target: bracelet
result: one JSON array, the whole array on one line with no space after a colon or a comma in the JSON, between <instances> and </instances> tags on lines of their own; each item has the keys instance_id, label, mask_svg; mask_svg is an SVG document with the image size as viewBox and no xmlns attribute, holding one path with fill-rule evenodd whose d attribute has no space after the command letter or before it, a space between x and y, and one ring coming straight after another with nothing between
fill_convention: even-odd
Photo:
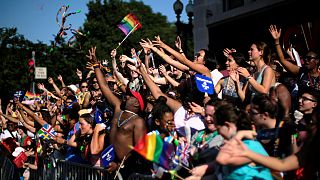
<instances>
[{"instance_id":1,"label":"bracelet","mask_svg":"<svg viewBox=\"0 0 320 180\"><path fill-rule=\"evenodd\" d=\"M94 63L93 68L100 68L100 64L95 64Z\"/></svg>"},{"instance_id":2,"label":"bracelet","mask_svg":"<svg viewBox=\"0 0 320 180\"><path fill-rule=\"evenodd\" d=\"M253 78L252 75L250 75L245 78L248 80L250 79Z\"/></svg>"},{"instance_id":3,"label":"bracelet","mask_svg":"<svg viewBox=\"0 0 320 180\"><path fill-rule=\"evenodd\" d=\"M275 45L276 46L281 44L277 43L273 45Z\"/></svg>"},{"instance_id":4,"label":"bracelet","mask_svg":"<svg viewBox=\"0 0 320 180\"><path fill-rule=\"evenodd\" d=\"M119 81L115 84L120 88L123 84L123 83Z\"/></svg>"}]
</instances>

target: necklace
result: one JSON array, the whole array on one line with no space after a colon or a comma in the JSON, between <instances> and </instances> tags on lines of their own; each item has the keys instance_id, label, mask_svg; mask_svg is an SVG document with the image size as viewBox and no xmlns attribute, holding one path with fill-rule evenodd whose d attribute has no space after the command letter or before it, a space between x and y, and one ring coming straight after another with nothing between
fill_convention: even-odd
<instances>
[{"instance_id":1,"label":"necklace","mask_svg":"<svg viewBox=\"0 0 320 180\"><path fill-rule=\"evenodd\" d=\"M136 116L137 116L137 114L131 111L125 110L126 111L121 111L119 117L118 116L117 127L119 128L123 125L125 124L131 119ZM128 112L132 114L131 116L121 122L121 120L120 120L123 113L124 112Z\"/></svg>"},{"instance_id":2,"label":"necklace","mask_svg":"<svg viewBox=\"0 0 320 180\"><path fill-rule=\"evenodd\" d=\"M317 88L316 85L316 79L317 77L314 77L309 74L311 73L308 73L309 83L310 81L311 87L316 88ZM318 76L318 87L320 87L320 77Z\"/></svg>"}]
</instances>

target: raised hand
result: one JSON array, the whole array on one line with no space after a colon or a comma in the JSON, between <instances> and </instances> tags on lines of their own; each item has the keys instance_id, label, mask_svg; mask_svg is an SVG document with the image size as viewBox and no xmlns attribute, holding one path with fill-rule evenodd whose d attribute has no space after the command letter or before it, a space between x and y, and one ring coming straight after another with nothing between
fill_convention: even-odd
<instances>
[{"instance_id":1,"label":"raised hand","mask_svg":"<svg viewBox=\"0 0 320 180\"><path fill-rule=\"evenodd\" d=\"M246 77L250 76L250 74L247 69L242 67L238 67L237 70L237 71L241 76Z\"/></svg>"},{"instance_id":2,"label":"raised hand","mask_svg":"<svg viewBox=\"0 0 320 180\"><path fill-rule=\"evenodd\" d=\"M143 48L147 48L150 49L154 46L152 42L148 39L147 40L147 41L143 39L142 38L140 44Z\"/></svg>"},{"instance_id":3,"label":"raised hand","mask_svg":"<svg viewBox=\"0 0 320 180\"><path fill-rule=\"evenodd\" d=\"M168 74L167 73L166 69L165 69L164 65L160 65L159 67L159 71L164 75Z\"/></svg>"},{"instance_id":4,"label":"raised hand","mask_svg":"<svg viewBox=\"0 0 320 180\"><path fill-rule=\"evenodd\" d=\"M59 81L63 81L63 79L61 75L59 74L57 78L58 78Z\"/></svg>"},{"instance_id":5,"label":"raised hand","mask_svg":"<svg viewBox=\"0 0 320 180\"><path fill-rule=\"evenodd\" d=\"M95 64L99 63L96 57L96 47L92 47L92 48L88 50L89 54L90 55L86 55L87 58L89 58L89 62L93 63L91 64Z\"/></svg>"},{"instance_id":6,"label":"raised hand","mask_svg":"<svg viewBox=\"0 0 320 180\"><path fill-rule=\"evenodd\" d=\"M235 52L237 51L233 48L231 49L225 48L223 51L224 56L228 57L230 55L234 52Z\"/></svg>"},{"instance_id":7,"label":"raised hand","mask_svg":"<svg viewBox=\"0 0 320 180\"><path fill-rule=\"evenodd\" d=\"M232 80L236 82L239 81L239 74L237 70L230 70L229 75Z\"/></svg>"},{"instance_id":8,"label":"raised hand","mask_svg":"<svg viewBox=\"0 0 320 180\"><path fill-rule=\"evenodd\" d=\"M136 68L137 67L130 64L127 64L128 68L132 71L134 71L138 72L138 69Z\"/></svg>"},{"instance_id":9,"label":"raised hand","mask_svg":"<svg viewBox=\"0 0 320 180\"><path fill-rule=\"evenodd\" d=\"M116 49L113 49L110 54L113 59L117 58L116 57L117 52Z\"/></svg>"},{"instance_id":10,"label":"raised hand","mask_svg":"<svg viewBox=\"0 0 320 180\"><path fill-rule=\"evenodd\" d=\"M151 52L150 48L144 47L142 45L143 49L143 50L145 54L149 54ZM140 45L141 45L141 44L140 43Z\"/></svg>"},{"instance_id":11,"label":"raised hand","mask_svg":"<svg viewBox=\"0 0 320 180\"><path fill-rule=\"evenodd\" d=\"M123 63L127 61L128 57L125 55L121 55L119 58L120 62Z\"/></svg>"},{"instance_id":12,"label":"raised hand","mask_svg":"<svg viewBox=\"0 0 320 180\"><path fill-rule=\"evenodd\" d=\"M287 54L289 55L290 59L295 61L295 60L292 49L290 46L286 51Z\"/></svg>"},{"instance_id":13,"label":"raised hand","mask_svg":"<svg viewBox=\"0 0 320 180\"><path fill-rule=\"evenodd\" d=\"M49 76L48 81L50 84L54 84L54 82L52 78L50 77Z\"/></svg>"},{"instance_id":14,"label":"raised hand","mask_svg":"<svg viewBox=\"0 0 320 180\"><path fill-rule=\"evenodd\" d=\"M109 62L107 61L109 60L105 59L102 61L102 65L105 67L108 67Z\"/></svg>"},{"instance_id":15,"label":"raised hand","mask_svg":"<svg viewBox=\"0 0 320 180\"><path fill-rule=\"evenodd\" d=\"M81 72L78 68L76 71L76 73L79 78L82 77L82 70Z\"/></svg>"},{"instance_id":16,"label":"raised hand","mask_svg":"<svg viewBox=\"0 0 320 180\"><path fill-rule=\"evenodd\" d=\"M94 70L93 65L91 62L87 62L86 67L86 69L90 70Z\"/></svg>"},{"instance_id":17,"label":"raised hand","mask_svg":"<svg viewBox=\"0 0 320 180\"><path fill-rule=\"evenodd\" d=\"M43 83L38 83L37 85L38 89L43 90L45 90L45 87ZM51 77L51 79L52 79L52 78Z\"/></svg>"},{"instance_id":18,"label":"raised hand","mask_svg":"<svg viewBox=\"0 0 320 180\"><path fill-rule=\"evenodd\" d=\"M151 42L155 43L154 44L154 45L162 47L164 46L164 44L161 40L159 35L157 36L155 36L155 40Z\"/></svg>"},{"instance_id":19,"label":"raised hand","mask_svg":"<svg viewBox=\"0 0 320 180\"><path fill-rule=\"evenodd\" d=\"M137 54L134 48L131 48L131 54L132 58L136 58L137 56Z\"/></svg>"},{"instance_id":20,"label":"raised hand","mask_svg":"<svg viewBox=\"0 0 320 180\"><path fill-rule=\"evenodd\" d=\"M175 45L180 51L182 49L182 45L181 40L179 36L178 35L175 41Z\"/></svg>"},{"instance_id":21,"label":"raised hand","mask_svg":"<svg viewBox=\"0 0 320 180\"><path fill-rule=\"evenodd\" d=\"M274 40L279 40L279 39L281 35L281 29L279 29L281 28L277 29L276 25L270 25L269 30L269 31L272 36Z\"/></svg>"},{"instance_id":22,"label":"raised hand","mask_svg":"<svg viewBox=\"0 0 320 180\"><path fill-rule=\"evenodd\" d=\"M189 103L191 102L187 103L189 104L189 106L193 112L198 113L200 114L204 112L204 108L196 103L194 102Z\"/></svg>"}]
</instances>

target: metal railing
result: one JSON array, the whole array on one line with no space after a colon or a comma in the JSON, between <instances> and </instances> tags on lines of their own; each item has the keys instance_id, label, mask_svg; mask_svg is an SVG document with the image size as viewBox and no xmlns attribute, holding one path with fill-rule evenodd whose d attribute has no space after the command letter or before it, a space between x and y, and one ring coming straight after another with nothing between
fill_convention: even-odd
<instances>
[{"instance_id":1,"label":"metal railing","mask_svg":"<svg viewBox=\"0 0 320 180\"><path fill-rule=\"evenodd\" d=\"M113 179L109 173L103 168L94 166L90 166L82 164L75 163L63 160L58 160L56 164L55 171L55 173L56 179L61 180L104 180Z\"/></svg>"},{"instance_id":2,"label":"metal railing","mask_svg":"<svg viewBox=\"0 0 320 180\"><path fill-rule=\"evenodd\" d=\"M43 167L40 167L36 170L29 169L30 173L29 180L108 180L113 178L104 168L71 162L63 160L56 160L53 158L46 160L42 163L38 163L43 165ZM0 148L0 180L19 180L22 174L21 169L16 168L12 162Z\"/></svg>"},{"instance_id":3,"label":"metal railing","mask_svg":"<svg viewBox=\"0 0 320 180\"><path fill-rule=\"evenodd\" d=\"M19 171L14 165L12 162L0 148L0 179L3 180L12 180L19 179Z\"/></svg>"}]
</instances>

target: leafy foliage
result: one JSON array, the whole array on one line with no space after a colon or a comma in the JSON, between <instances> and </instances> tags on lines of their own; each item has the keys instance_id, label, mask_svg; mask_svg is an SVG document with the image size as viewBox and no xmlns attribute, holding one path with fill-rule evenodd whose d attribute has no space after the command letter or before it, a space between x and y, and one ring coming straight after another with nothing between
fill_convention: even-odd
<instances>
[{"instance_id":1,"label":"leafy foliage","mask_svg":"<svg viewBox=\"0 0 320 180\"><path fill-rule=\"evenodd\" d=\"M80 31L87 35L79 38L73 47L69 47L66 43L65 39L62 39L62 44L53 47L54 41L51 42L51 46L41 43L43 42L34 43L24 38L24 36L17 33L17 28L0 28L0 53L2 66L0 72L0 95L7 98L15 91L20 90L30 90L31 83L28 77L28 61L31 57L32 51L35 51L36 66L41 67L47 67L47 73L48 77L52 77L58 83L56 77L61 74L66 84L77 82L76 69L84 70L87 61L86 58L87 50L93 46L97 46L97 54L100 59L108 59L111 52L125 36L120 29L117 28L117 24L130 12L135 14L142 25L142 28L131 34L118 50L118 54L130 54L131 47L141 50L139 43L140 39L145 38L153 39L155 35L160 35L163 41L171 45L174 45L175 35L175 25L168 23L166 17L158 13L153 13L151 8L138 1L123 2L120 0L106 0L102 3L99 1L91 1L87 4L89 9L85 23ZM47 80L36 80L34 81L44 83L47 88L52 88L47 84Z\"/></svg>"},{"instance_id":2,"label":"leafy foliage","mask_svg":"<svg viewBox=\"0 0 320 180\"><path fill-rule=\"evenodd\" d=\"M142 25L142 28L132 33L129 37L121 46L118 50L118 54L124 53L125 54L130 54L130 48L142 49L141 48L138 42L142 39L148 38L153 39L155 35L160 35L164 42L171 44L173 44L175 39L175 26L168 23L166 17L158 13L157 14L153 13L151 8L145 5L141 2L132 1L130 2L123 2L119 0L112 0L103 4L98 1L94 2L90 1L88 4L89 13L87 15L87 20L84 24L84 32L90 32L90 36L85 44L86 49L92 46L97 46L97 54L101 56L100 58L108 57L112 49L116 48L118 44L125 36L117 26L120 22L127 14L132 13L136 15Z\"/></svg>"}]
</instances>

